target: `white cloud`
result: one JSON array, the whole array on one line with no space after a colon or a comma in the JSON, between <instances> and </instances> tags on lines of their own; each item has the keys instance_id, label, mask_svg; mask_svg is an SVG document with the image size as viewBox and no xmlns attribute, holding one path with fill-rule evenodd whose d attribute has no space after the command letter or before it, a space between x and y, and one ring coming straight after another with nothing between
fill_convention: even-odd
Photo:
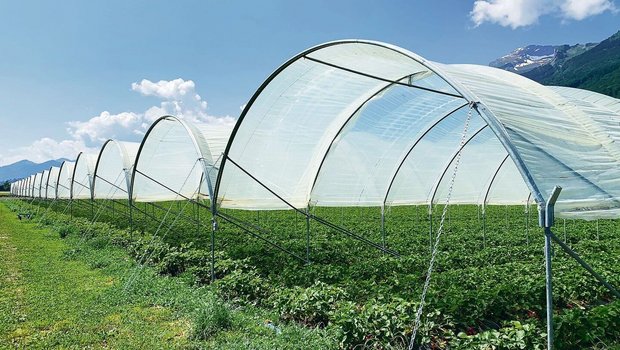
<instances>
[{"instance_id":1,"label":"white cloud","mask_svg":"<svg viewBox=\"0 0 620 350\"><path fill-rule=\"evenodd\" d=\"M538 19L546 10L545 1L529 0L476 0L470 15L476 26L478 26L485 22L497 23L503 26L509 26L513 28L534 24Z\"/></svg>"},{"instance_id":2,"label":"white cloud","mask_svg":"<svg viewBox=\"0 0 620 350\"><path fill-rule=\"evenodd\" d=\"M476 27L486 22L495 23L507 27L516 28L535 24L541 16L553 14L561 17L565 20L582 20L588 17L600 14L607 11L615 12L616 8L612 0L475 0L470 16Z\"/></svg>"},{"instance_id":3,"label":"white cloud","mask_svg":"<svg viewBox=\"0 0 620 350\"><path fill-rule=\"evenodd\" d=\"M591 16L597 15L607 11L617 12L613 2L609 0L565 0L561 6L561 11L565 18L577 20L581 20Z\"/></svg>"},{"instance_id":4,"label":"white cloud","mask_svg":"<svg viewBox=\"0 0 620 350\"><path fill-rule=\"evenodd\" d=\"M67 140L59 141L49 138L43 138L34 142L28 146L8 150L6 154L0 154L0 159L2 159L2 165L10 164L23 159L27 159L37 163L44 162L51 159L65 158L70 159L75 159L78 153L83 151L88 152L96 152L97 148L90 148L85 145L83 141L79 140Z\"/></svg>"},{"instance_id":5,"label":"white cloud","mask_svg":"<svg viewBox=\"0 0 620 350\"><path fill-rule=\"evenodd\" d=\"M137 135L140 135L140 131L142 127L144 116L133 112L124 112L117 114L110 114L107 110L98 115L86 121L76 121L68 122L69 127L66 131L75 139L82 140L87 143L101 143L110 138L123 140L134 141Z\"/></svg>"},{"instance_id":6,"label":"white cloud","mask_svg":"<svg viewBox=\"0 0 620 350\"><path fill-rule=\"evenodd\" d=\"M4 154L0 154L0 165L8 164L23 159L27 159L37 162L64 157L74 159L80 151L90 150L97 152L102 143L111 138L126 141L139 142L153 122L163 115L173 115L194 122L210 124L235 124L235 118L229 116L219 117L207 114L207 103L200 95L195 92L195 84L192 80L174 79L176 80L152 82L145 79L131 84L132 90L146 96L153 96L162 100L161 104L147 108L144 112L127 111L116 114L105 111L84 121L71 121L67 123L67 131L69 138L61 141L45 138L36 141L29 146L9 150Z\"/></svg>"},{"instance_id":7,"label":"white cloud","mask_svg":"<svg viewBox=\"0 0 620 350\"><path fill-rule=\"evenodd\" d=\"M132 90L136 91L145 96L153 96L168 100L175 99L181 99L187 96L194 95L195 98L200 99L200 96L194 93L195 87L194 82L190 80L186 81L180 78L169 81L161 80L158 82L151 82L150 80L144 79L139 83L135 82L131 84Z\"/></svg>"}]
</instances>

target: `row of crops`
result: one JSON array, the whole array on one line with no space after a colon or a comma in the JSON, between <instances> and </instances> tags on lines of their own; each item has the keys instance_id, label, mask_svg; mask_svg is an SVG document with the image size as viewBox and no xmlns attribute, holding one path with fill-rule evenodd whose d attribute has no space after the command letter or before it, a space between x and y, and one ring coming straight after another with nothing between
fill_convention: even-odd
<instances>
[{"instance_id":1,"label":"row of crops","mask_svg":"<svg viewBox=\"0 0 620 350\"><path fill-rule=\"evenodd\" d=\"M22 211L35 213L34 220L57 222L59 217L75 219L66 223L66 230L90 239L101 237L108 243L123 246L140 262L153 266L162 274L173 276L191 275L197 284L211 285L225 299L235 305L249 305L276 310L282 322L297 322L310 327L333 328L339 335L339 348L374 348L407 347L430 256L430 242L440 220L437 214L429 215L427 206L392 207L385 213L385 224L381 226L381 211L377 208L312 208L312 213L398 253L396 257L292 211L254 211L222 210L236 222L218 219L218 229L212 237L212 219L207 208L188 202L135 203L130 217L126 201L35 201L31 205L21 201ZM543 348L545 340L545 292L543 234L538 226L535 206L488 206L484 212L478 206L452 205L449 209L422 321L421 333L416 342L425 348L484 349L522 349ZM620 303L560 249L554 252L554 297L557 347L562 349L587 348L608 348L620 346ZM620 285L620 223L612 220L584 221L557 219L555 232L613 285ZM212 284L211 253L212 246L215 257L215 280Z\"/></svg>"}]
</instances>

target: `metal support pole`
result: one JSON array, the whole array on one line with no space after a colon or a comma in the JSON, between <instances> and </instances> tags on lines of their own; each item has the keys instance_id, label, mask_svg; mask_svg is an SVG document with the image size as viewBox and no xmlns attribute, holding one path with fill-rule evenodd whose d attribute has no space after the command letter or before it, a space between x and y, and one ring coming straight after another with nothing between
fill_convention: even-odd
<instances>
[{"instance_id":1,"label":"metal support pole","mask_svg":"<svg viewBox=\"0 0 620 350\"><path fill-rule=\"evenodd\" d=\"M525 211L526 223L526 227L525 231L526 235L526 244L529 245L529 223L530 219L529 214L529 203L526 203Z\"/></svg>"},{"instance_id":2,"label":"metal support pole","mask_svg":"<svg viewBox=\"0 0 620 350\"><path fill-rule=\"evenodd\" d=\"M548 345L547 349L551 350L553 347L553 311L552 288L552 276L551 243L551 232L550 227L544 227L545 235L545 263L546 285L546 303L547 333L547 341Z\"/></svg>"},{"instance_id":3,"label":"metal support pole","mask_svg":"<svg viewBox=\"0 0 620 350\"><path fill-rule=\"evenodd\" d=\"M197 204L195 204L193 205L196 211L195 220L196 218L197 228L197 232L201 231L200 230L200 206Z\"/></svg>"},{"instance_id":4,"label":"metal support pole","mask_svg":"<svg viewBox=\"0 0 620 350\"><path fill-rule=\"evenodd\" d=\"M429 222L429 250L432 255L433 241L433 224L432 211L429 210L428 216Z\"/></svg>"},{"instance_id":5,"label":"metal support pole","mask_svg":"<svg viewBox=\"0 0 620 350\"><path fill-rule=\"evenodd\" d=\"M133 236L134 227L133 222L133 205L131 199L128 200L129 208L129 222L130 236L134 237Z\"/></svg>"},{"instance_id":6,"label":"metal support pole","mask_svg":"<svg viewBox=\"0 0 620 350\"><path fill-rule=\"evenodd\" d=\"M386 241L385 222L385 205L382 205L381 208L381 227L382 241L382 245L384 249L386 246Z\"/></svg>"},{"instance_id":7,"label":"metal support pole","mask_svg":"<svg viewBox=\"0 0 620 350\"><path fill-rule=\"evenodd\" d=\"M552 286L552 278L551 243L552 235L551 228L554 222L554 206L560 193L562 188L559 186L555 186L551 195L543 207L540 203L539 210L539 225L544 228L545 238L545 263L546 285L546 307L547 329L547 350L553 350L553 309Z\"/></svg>"},{"instance_id":8,"label":"metal support pole","mask_svg":"<svg viewBox=\"0 0 620 350\"><path fill-rule=\"evenodd\" d=\"M211 242L211 282L215 282L215 255L214 251L215 247L215 233L218 229L218 225L215 214L212 217L212 221Z\"/></svg>"},{"instance_id":9,"label":"metal support pole","mask_svg":"<svg viewBox=\"0 0 620 350\"><path fill-rule=\"evenodd\" d=\"M483 229L483 248L486 248L486 212L484 208L482 213Z\"/></svg>"},{"instance_id":10,"label":"metal support pole","mask_svg":"<svg viewBox=\"0 0 620 350\"><path fill-rule=\"evenodd\" d=\"M310 264L310 208L309 203L306 209L306 260L306 264Z\"/></svg>"}]
</instances>

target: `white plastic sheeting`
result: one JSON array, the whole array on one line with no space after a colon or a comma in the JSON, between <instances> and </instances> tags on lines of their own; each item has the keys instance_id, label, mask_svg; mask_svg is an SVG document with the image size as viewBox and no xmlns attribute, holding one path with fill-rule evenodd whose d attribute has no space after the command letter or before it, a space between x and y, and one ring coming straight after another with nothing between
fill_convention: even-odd
<instances>
[{"instance_id":1,"label":"white plastic sheeting","mask_svg":"<svg viewBox=\"0 0 620 350\"><path fill-rule=\"evenodd\" d=\"M37 197L35 190L35 184L37 180L37 174L34 174L29 177L30 180L28 186L28 192L27 196L30 197Z\"/></svg>"},{"instance_id":2,"label":"white plastic sheeting","mask_svg":"<svg viewBox=\"0 0 620 350\"><path fill-rule=\"evenodd\" d=\"M404 49L377 42L341 41L322 44L295 56L272 74L249 101L233 130L230 125L193 124L171 116L162 117L151 126L139 148L114 141L106 143L100 153L94 181L95 163L92 157L80 154L75 162L71 185L73 198L91 198L93 189L97 198L125 198L127 189L135 201L181 200L216 195L218 205L223 208L266 209L303 208L307 206L381 206L423 204L432 209L434 204L444 203L450 190L452 203L477 204L522 204L532 201L543 203L556 185L564 187L555 209L558 216L588 218L620 217L620 100L574 88L546 87L518 75L486 66L441 64L428 61ZM29 178L27 194L41 196L42 173ZM451 185L458 158L459 168Z\"/></svg>"},{"instance_id":3,"label":"white plastic sheeting","mask_svg":"<svg viewBox=\"0 0 620 350\"><path fill-rule=\"evenodd\" d=\"M620 131L618 105L615 99L573 89L549 88L512 73L484 66L439 64L428 61L404 49L376 42L345 41L324 44L302 53L280 67L261 87L247 105L231 137L227 158L222 163L217 191L220 207L252 209L277 209L310 205L329 206L371 206L444 203L458 152L462 156L453 187L451 203L508 204L526 203L532 191L532 199L542 203L556 184L564 187L555 211L560 215L590 218L615 214L620 207L620 153L615 138ZM464 148L458 148L468 119Z\"/></svg>"},{"instance_id":4,"label":"white plastic sheeting","mask_svg":"<svg viewBox=\"0 0 620 350\"><path fill-rule=\"evenodd\" d=\"M56 199L56 192L58 177L60 171L60 167L51 167L49 170L47 179L46 190L45 198L48 199Z\"/></svg>"},{"instance_id":5,"label":"white plastic sheeting","mask_svg":"<svg viewBox=\"0 0 620 350\"><path fill-rule=\"evenodd\" d=\"M128 199L131 182L131 174L140 143L113 140L109 140L104 143L98 157L94 172L93 181L93 196L97 199Z\"/></svg>"},{"instance_id":6,"label":"white plastic sheeting","mask_svg":"<svg viewBox=\"0 0 620 350\"><path fill-rule=\"evenodd\" d=\"M571 97L561 88L548 88L523 77L489 67L465 65L442 66L447 73L456 78L480 100L484 102L503 126L509 136L510 141L520 154L535 184L546 197L555 185L563 186L563 190L556 208L556 213L566 217L615 216L614 212L620 207L620 169L614 171L620 161L620 149L617 144L620 125L608 120L618 118L618 114L600 105L595 100L590 103ZM593 93L583 92L587 96Z\"/></svg>"},{"instance_id":7,"label":"white plastic sheeting","mask_svg":"<svg viewBox=\"0 0 620 350\"><path fill-rule=\"evenodd\" d=\"M48 182L50 171L49 169L45 169L42 173L41 178L40 185L40 192L39 197L45 199L47 198L47 190Z\"/></svg>"},{"instance_id":8,"label":"white plastic sheeting","mask_svg":"<svg viewBox=\"0 0 620 350\"><path fill-rule=\"evenodd\" d=\"M71 185L71 199L92 199L92 186L94 170L96 159L94 155L81 152L77 157L75 162Z\"/></svg>"},{"instance_id":9,"label":"white plastic sheeting","mask_svg":"<svg viewBox=\"0 0 620 350\"><path fill-rule=\"evenodd\" d=\"M167 116L161 118L154 123L146 134L137 157L133 181L133 199L137 201L150 201L181 200L188 198L209 197L209 186L215 182L221 157L232 129L232 125L226 124L194 124L175 117Z\"/></svg>"},{"instance_id":10,"label":"white plastic sheeting","mask_svg":"<svg viewBox=\"0 0 620 350\"><path fill-rule=\"evenodd\" d=\"M58 177L57 187L56 191L58 199L71 199L71 185L74 167L76 162L64 161L61 165L60 170Z\"/></svg>"},{"instance_id":11,"label":"white plastic sheeting","mask_svg":"<svg viewBox=\"0 0 620 350\"><path fill-rule=\"evenodd\" d=\"M32 197L35 198L39 198L40 196L40 186L42 174L43 173L39 172L34 175L33 181L31 185L32 187Z\"/></svg>"}]
</instances>

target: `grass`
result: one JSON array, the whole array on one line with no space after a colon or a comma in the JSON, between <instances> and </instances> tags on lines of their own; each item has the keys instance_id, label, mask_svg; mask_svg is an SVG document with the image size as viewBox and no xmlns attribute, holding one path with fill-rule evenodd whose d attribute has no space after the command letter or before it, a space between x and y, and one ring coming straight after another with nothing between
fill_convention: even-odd
<instances>
[{"instance_id":1,"label":"grass","mask_svg":"<svg viewBox=\"0 0 620 350\"><path fill-rule=\"evenodd\" d=\"M196 298L194 288L179 290L179 296L156 299L158 304L191 314L193 341L214 348L298 348L359 347L399 348L409 335L429 255L429 229L439 224L437 215L428 218L428 207L394 207L387 211L386 230L387 245L403 254L400 258L393 258L311 221L310 264L292 258L257 239L253 239L222 220L216 238L216 283L210 285L209 250L210 217L205 209L200 212L184 203L135 204L133 236L121 228L128 226L126 208L117 203L98 201L91 212L90 202L74 202L72 209L66 203L40 202L29 208L37 213L35 220L64 222L64 228L57 227L70 243L86 227L97 227L83 244L70 244L77 247L75 255L93 267L106 270L120 259L106 253L111 245L124 249L136 260L149 253L148 265L160 274L177 276L162 281L181 281L187 278L205 284L205 289L238 306L216 318L203 318L199 312L218 300L211 295ZM440 348L465 349L482 348L498 343L500 348L542 348L544 337L544 276L542 236L536 226L534 208L528 216L521 206L488 206L485 220L476 206L456 206L450 208L426 305L425 328L420 342ZM618 346L620 323L619 303L563 252L558 249L554 256L554 302L556 313L558 349L587 348L600 349ZM614 285L620 285L618 220L587 221L560 220L555 231ZM289 211L256 212L225 210L251 223L269 229L262 234L302 256L306 249L305 219ZM380 243L378 208L313 208L315 214L340 224ZM169 288L156 277L143 276L127 289L134 299L149 296L149 291ZM83 219L70 220L63 212L89 219L96 212L99 223L93 225ZM186 215L177 221L173 212L182 210ZM325 327L324 334L313 327ZM273 328L281 329L275 338Z\"/></svg>"},{"instance_id":2,"label":"grass","mask_svg":"<svg viewBox=\"0 0 620 350\"><path fill-rule=\"evenodd\" d=\"M182 348L188 344L187 335L189 328L189 320L174 313L172 309L138 301L124 300L119 292L120 274L93 269L91 266L103 258L102 254L89 264L79 260L68 260L63 257L68 245L58 238L57 233L18 222L6 207L0 205L0 255L4 257L0 262L0 277L3 281L0 288L0 342L18 348L90 347L95 348Z\"/></svg>"},{"instance_id":3,"label":"grass","mask_svg":"<svg viewBox=\"0 0 620 350\"><path fill-rule=\"evenodd\" d=\"M273 330L265 326L265 320L278 317L255 309L232 308L219 300L209 288L193 286L189 279L181 277L171 278L158 275L151 269L137 266L125 251L95 240L84 240L78 235L69 233L64 240L56 230L38 227L32 222L16 220L16 214L0 203L0 311L0 349L108 348L115 349L229 349L233 348L272 349L301 349L308 345L314 348L328 348L335 342L320 331L293 325L283 325L281 334L275 334ZM216 317L204 317L211 310L217 310Z\"/></svg>"}]
</instances>

